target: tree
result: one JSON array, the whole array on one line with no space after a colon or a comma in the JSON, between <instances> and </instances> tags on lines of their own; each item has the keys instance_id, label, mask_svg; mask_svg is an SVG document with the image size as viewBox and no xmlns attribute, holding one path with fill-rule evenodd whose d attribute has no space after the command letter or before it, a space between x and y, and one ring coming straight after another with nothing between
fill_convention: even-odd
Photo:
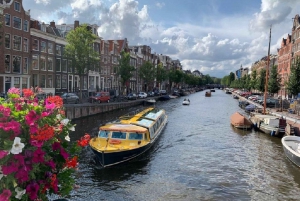
<instances>
[{"instance_id":1,"label":"tree","mask_svg":"<svg viewBox=\"0 0 300 201\"><path fill-rule=\"evenodd\" d=\"M266 70L265 69L261 69L260 72L260 74L257 80L256 86L256 90L257 89L262 92L266 91L265 90L266 73Z\"/></svg>"},{"instance_id":2,"label":"tree","mask_svg":"<svg viewBox=\"0 0 300 201\"><path fill-rule=\"evenodd\" d=\"M228 85L232 84L230 83L233 82L235 79L235 74L232 72L230 72L229 77L229 84Z\"/></svg>"},{"instance_id":3,"label":"tree","mask_svg":"<svg viewBox=\"0 0 300 201\"><path fill-rule=\"evenodd\" d=\"M291 72L289 77L289 81L287 83L287 89L291 95L297 96L300 91L300 78L299 80L300 74L300 59L298 56L296 60L296 62L292 65L291 70Z\"/></svg>"},{"instance_id":4,"label":"tree","mask_svg":"<svg viewBox=\"0 0 300 201\"><path fill-rule=\"evenodd\" d=\"M159 84L160 86L161 82L162 82L168 78L168 76L167 72L163 66L162 63L160 63L157 65L156 74L156 80Z\"/></svg>"},{"instance_id":5,"label":"tree","mask_svg":"<svg viewBox=\"0 0 300 201\"><path fill-rule=\"evenodd\" d=\"M251 78L250 85L251 89L257 89L257 83L256 85L257 81L257 71L255 70L253 70L251 74Z\"/></svg>"},{"instance_id":6,"label":"tree","mask_svg":"<svg viewBox=\"0 0 300 201\"><path fill-rule=\"evenodd\" d=\"M133 71L135 71L135 70L134 66L131 66L130 63L130 53L128 53L124 51L122 51L121 54L121 58L119 60L119 64L116 68L116 75L121 77L120 78L123 94L124 95L125 88L127 81L128 83L130 79L133 75Z\"/></svg>"},{"instance_id":7,"label":"tree","mask_svg":"<svg viewBox=\"0 0 300 201\"><path fill-rule=\"evenodd\" d=\"M247 73L246 78L245 88L249 91L251 90L251 77L249 73L248 75Z\"/></svg>"},{"instance_id":8,"label":"tree","mask_svg":"<svg viewBox=\"0 0 300 201\"><path fill-rule=\"evenodd\" d=\"M270 72L270 75L268 83L268 92L274 94L274 93L278 93L278 92L280 89L281 78L279 76L277 70L277 66L275 65L273 65Z\"/></svg>"},{"instance_id":9,"label":"tree","mask_svg":"<svg viewBox=\"0 0 300 201\"><path fill-rule=\"evenodd\" d=\"M170 70L168 75L169 79L169 89L172 85L172 81L173 82L177 85L182 81L183 77L183 72L179 70Z\"/></svg>"},{"instance_id":10,"label":"tree","mask_svg":"<svg viewBox=\"0 0 300 201\"><path fill-rule=\"evenodd\" d=\"M143 79L145 84L145 91L148 91L147 87L152 83L153 83L154 80L156 76L156 70L153 64L148 61L146 61L140 68L138 73L141 79Z\"/></svg>"},{"instance_id":11,"label":"tree","mask_svg":"<svg viewBox=\"0 0 300 201\"><path fill-rule=\"evenodd\" d=\"M94 41L96 40L97 36L93 34L91 30L88 30L87 26L88 25L84 24L71 31L66 36L67 45L65 46L64 55L66 58L70 58L72 60L72 64L78 73L80 77L80 101L82 101L82 94L84 75L86 75L88 71L91 66L99 65L100 56L98 52L94 51L93 46Z\"/></svg>"}]
</instances>

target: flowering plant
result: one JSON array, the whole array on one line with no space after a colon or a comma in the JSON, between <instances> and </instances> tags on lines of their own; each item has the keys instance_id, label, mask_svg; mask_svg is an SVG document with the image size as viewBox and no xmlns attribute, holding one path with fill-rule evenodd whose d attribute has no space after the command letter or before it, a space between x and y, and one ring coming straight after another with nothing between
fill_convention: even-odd
<instances>
[{"instance_id":1,"label":"flowering plant","mask_svg":"<svg viewBox=\"0 0 300 201\"><path fill-rule=\"evenodd\" d=\"M8 92L8 100L0 99L0 201L17 200L48 200L47 194L57 194L61 196L67 196L73 188L75 182L73 174L76 170L78 157L82 146L87 146L90 137L87 135L77 142L70 142L69 132L75 130L74 126L65 116L62 99L58 96L49 97L42 101L38 101L33 92L29 89L22 89L23 96L20 95L20 90L16 88L11 88Z\"/></svg>"}]
</instances>

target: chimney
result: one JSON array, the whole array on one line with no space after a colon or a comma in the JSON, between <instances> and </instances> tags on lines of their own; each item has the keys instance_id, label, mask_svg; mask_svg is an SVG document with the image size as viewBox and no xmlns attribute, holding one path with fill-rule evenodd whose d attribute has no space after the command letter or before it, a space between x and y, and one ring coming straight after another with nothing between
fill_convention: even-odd
<instances>
[{"instance_id":1,"label":"chimney","mask_svg":"<svg viewBox=\"0 0 300 201\"><path fill-rule=\"evenodd\" d=\"M74 22L74 31L78 26L79 28L79 22L80 21L76 20Z\"/></svg>"},{"instance_id":2,"label":"chimney","mask_svg":"<svg viewBox=\"0 0 300 201\"><path fill-rule=\"evenodd\" d=\"M50 26L54 28L56 28L55 23L53 20L51 23L50 21Z\"/></svg>"}]
</instances>

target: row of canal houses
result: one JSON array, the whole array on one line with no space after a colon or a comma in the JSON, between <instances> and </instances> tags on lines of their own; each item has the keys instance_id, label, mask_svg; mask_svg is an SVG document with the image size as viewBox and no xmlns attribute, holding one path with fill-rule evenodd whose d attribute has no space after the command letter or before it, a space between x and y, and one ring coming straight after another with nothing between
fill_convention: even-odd
<instances>
[{"instance_id":1,"label":"row of canal houses","mask_svg":"<svg viewBox=\"0 0 300 201\"><path fill-rule=\"evenodd\" d=\"M282 38L281 45L277 50L277 55L270 55L269 62L270 66L277 65L278 74L281 79L281 88L276 95L283 98L288 98L289 95L287 90L285 84L288 80L291 72L291 65L295 64L296 58L300 56L300 17L297 13L293 19L292 29L291 30L291 34L288 34L286 38ZM267 56L265 56L261 59L253 63L251 67L251 71L255 70L259 73L261 69L267 69ZM249 68L244 68L241 66L235 73L236 79L238 79L245 75L249 73Z\"/></svg>"},{"instance_id":2,"label":"row of canal houses","mask_svg":"<svg viewBox=\"0 0 300 201\"><path fill-rule=\"evenodd\" d=\"M30 18L30 10L25 11L22 4L22 0L0 0L0 13L3 17L1 29L3 36L0 48L0 92L7 92L9 88L14 87L22 89L38 86L46 93L59 94L66 92L76 92L79 90L80 82L79 76L76 71L72 66L72 62L63 56L64 48L67 43L65 39L66 35L72 30L79 26L79 21L74 21L74 24L66 24L56 25L54 21L47 24ZM143 91L145 87L137 72L140 66L147 61L151 62L156 66L161 62L166 70L175 69L183 70L179 60L173 60L168 56L160 54L152 53L150 47L145 45L137 46L130 46L126 38L119 40L105 40L99 36L97 32L98 26L94 24L88 24L88 29L92 31L97 37L93 45L94 50L100 53L100 67L88 66L86 73L83 79L83 91L87 93L98 91L106 91L113 90L120 91L120 83L114 67L118 65L118 61L121 51L130 52L131 57L130 64L136 68L135 74L126 85L127 89L134 92ZM152 86L148 86L148 91L155 87L166 90L169 86L167 81L159 84L154 82Z\"/></svg>"}]
</instances>

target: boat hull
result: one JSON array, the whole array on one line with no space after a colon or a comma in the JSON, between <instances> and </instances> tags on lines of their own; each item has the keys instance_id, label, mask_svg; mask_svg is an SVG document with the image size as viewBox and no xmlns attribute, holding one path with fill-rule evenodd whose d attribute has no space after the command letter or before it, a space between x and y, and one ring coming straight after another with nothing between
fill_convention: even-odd
<instances>
[{"instance_id":1,"label":"boat hull","mask_svg":"<svg viewBox=\"0 0 300 201\"><path fill-rule=\"evenodd\" d=\"M300 153L296 152L295 150L298 146L300 143L300 137L296 136L287 136L282 138L282 143L284 151L288 159L293 162L293 163L299 167L300 167Z\"/></svg>"},{"instance_id":2,"label":"boat hull","mask_svg":"<svg viewBox=\"0 0 300 201\"><path fill-rule=\"evenodd\" d=\"M146 152L152 145L152 143L149 143L149 144L139 148L131 150L109 153L102 152L95 150L92 147L92 150L96 156L97 161L99 162L102 167L106 167L110 166L115 165L126 162L138 157L139 156Z\"/></svg>"}]
</instances>

